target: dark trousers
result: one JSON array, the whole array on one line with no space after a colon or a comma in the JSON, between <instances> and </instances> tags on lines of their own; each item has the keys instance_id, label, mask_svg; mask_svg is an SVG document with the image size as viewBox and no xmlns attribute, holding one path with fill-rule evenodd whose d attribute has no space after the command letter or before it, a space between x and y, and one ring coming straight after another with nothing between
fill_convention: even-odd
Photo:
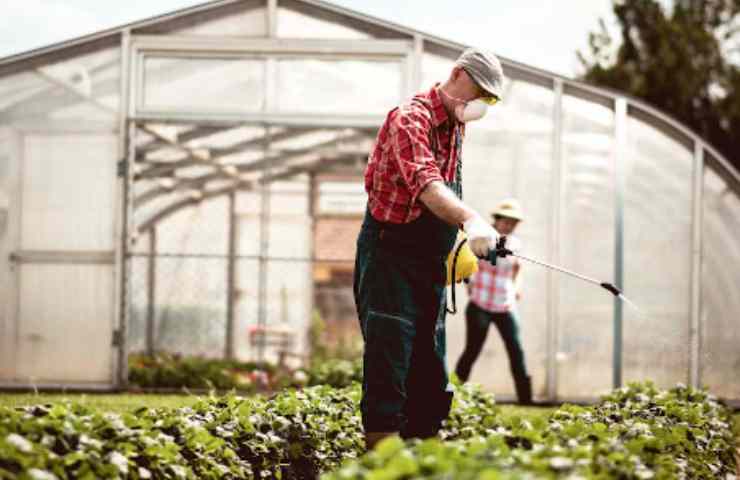
<instances>
[{"instance_id":1,"label":"dark trousers","mask_svg":"<svg viewBox=\"0 0 740 480\"><path fill-rule=\"evenodd\" d=\"M481 352L491 323L495 324L504 342L508 356L510 368L520 401L529 400L521 397L528 394L519 391L523 385L528 383L528 378L520 335L518 319L513 312L489 312L482 309L472 302L469 302L466 311L466 325L467 323L465 348L458 361L455 372L462 382L467 381L470 375L473 365ZM531 401L531 386L530 388L529 401Z\"/></svg>"},{"instance_id":2,"label":"dark trousers","mask_svg":"<svg viewBox=\"0 0 740 480\"><path fill-rule=\"evenodd\" d=\"M399 240L389 240L390 234L371 218L366 218L358 240L355 268L354 291L359 320L364 340L362 400L360 406L364 430L368 432L399 432L403 438L426 438L436 435L444 419L448 416L453 394L449 387L446 366L445 319L445 258L441 255L420 255L418 251L399 249ZM404 238L430 238L421 234L413 236L404 233ZM420 228L417 223L404 229Z\"/></svg>"}]
</instances>

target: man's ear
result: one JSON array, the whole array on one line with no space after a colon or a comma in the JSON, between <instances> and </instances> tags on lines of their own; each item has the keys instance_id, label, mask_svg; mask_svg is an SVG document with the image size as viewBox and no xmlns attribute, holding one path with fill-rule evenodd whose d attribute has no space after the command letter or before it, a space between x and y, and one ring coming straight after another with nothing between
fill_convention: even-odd
<instances>
[{"instance_id":1,"label":"man's ear","mask_svg":"<svg viewBox=\"0 0 740 480\"><path fill-rule=\"evenodd\" d=\"M462 71L462 67L458 66L454 66L452 70L450 75L450 79L453 81L457 81Z\"/></svg>"}]
</instances>

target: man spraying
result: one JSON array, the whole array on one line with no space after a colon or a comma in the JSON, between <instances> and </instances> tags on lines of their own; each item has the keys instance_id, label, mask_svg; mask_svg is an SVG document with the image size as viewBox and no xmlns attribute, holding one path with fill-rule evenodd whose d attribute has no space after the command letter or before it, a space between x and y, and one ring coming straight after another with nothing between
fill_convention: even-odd
<instances>
[{"instance_id":1,"label":"man spraying","mask_svg":"<svg viewBox=\"0 0 740 480\"><path fill-rule=\"evenodd\" d=\"M498 234L492 226L462 201L462 147L466 123L482 118L488 106L500 101L504 77L500 63L494 55L477 49L469 49L462 53L444 84L437 84L390 111L378 133L365 174L365 187L368 194L367 212L358 238L355 264L354 295L365 346L363 388L361 407L363 425L368 449L387 436L399 435L403 438L425 438L435 436L449 413L452 397L446 367L445 309L446 260L461 226L467 235L472 251L484 258L497 242Z\"/></svg>"}]
</instances>

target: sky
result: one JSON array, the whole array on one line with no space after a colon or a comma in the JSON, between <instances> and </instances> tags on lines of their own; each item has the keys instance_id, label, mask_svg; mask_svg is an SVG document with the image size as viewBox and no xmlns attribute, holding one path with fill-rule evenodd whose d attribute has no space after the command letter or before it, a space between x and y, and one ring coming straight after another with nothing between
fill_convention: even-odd
<instances>
[{"instance_id":1,"label":"sky","mask_svg":"<svg viewBox=\"0 0 740 480\"><path fill-rule=\"evenodd\" d=\"M586 50L588 33L597 29L599 18L603 18L612 32L617 32L616 21L611 9L611 0L573 0L563 1L541 0L331 0L336 4L461 43L488 48L498 54L523 63L570 77L576 76L583 71L576 56L577 49ZM0 58L161 14L203 3L195 0L3 0L0 9Z\"/></svg>"}]
</instances>

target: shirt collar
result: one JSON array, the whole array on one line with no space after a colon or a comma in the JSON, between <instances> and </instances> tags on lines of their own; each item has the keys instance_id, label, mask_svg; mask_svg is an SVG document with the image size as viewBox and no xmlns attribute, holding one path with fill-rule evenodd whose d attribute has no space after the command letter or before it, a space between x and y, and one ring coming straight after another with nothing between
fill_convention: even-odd
<instances>
[{"instance_id":1,"label":"shirt collar","mask_svg":"<svg viewBox=\"0 0 740 480\"><path fill-rule=\"evenodd\" d=\"M437 127L449 120L450 118L443 104L440 93L440 84L436 83L429 91L426 95L430 102L433 126Z\"/></svg>"}]
</instances>

